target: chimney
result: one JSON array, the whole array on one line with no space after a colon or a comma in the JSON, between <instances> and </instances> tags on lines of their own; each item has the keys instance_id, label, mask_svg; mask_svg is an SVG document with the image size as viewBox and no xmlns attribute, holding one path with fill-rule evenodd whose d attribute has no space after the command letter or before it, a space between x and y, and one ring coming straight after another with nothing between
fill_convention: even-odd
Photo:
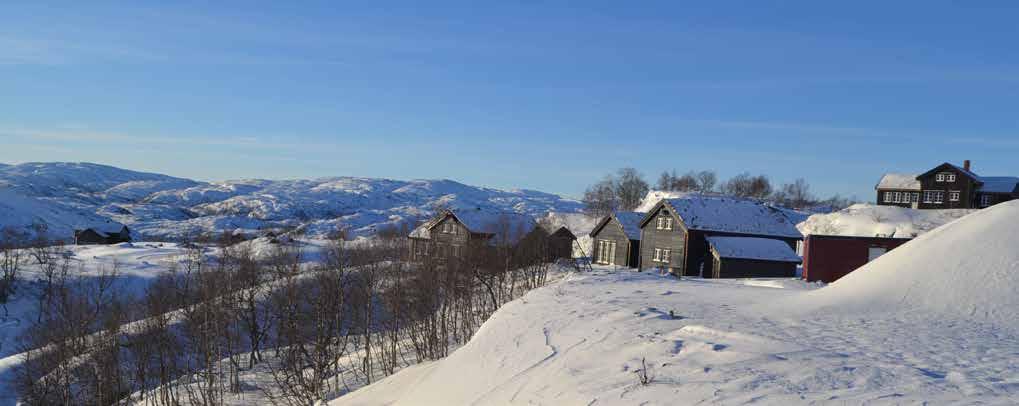
<instances>
[{"instance_id":1,"label":"chimney","mask_svg":"<svg viewBox=\"0 0 1019 406\"><path fill-rule=\"evenodd\" d=\"M963 166L966 171L969 171L971 166L971 161L969 160L964 160L964 164Z\"/></svg>"}]
</instances>

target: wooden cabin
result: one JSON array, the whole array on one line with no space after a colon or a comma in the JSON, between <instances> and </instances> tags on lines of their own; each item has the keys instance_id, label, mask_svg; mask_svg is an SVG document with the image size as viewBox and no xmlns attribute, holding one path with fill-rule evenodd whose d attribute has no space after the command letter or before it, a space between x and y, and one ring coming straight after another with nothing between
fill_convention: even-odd
<instances>
[{"instance_id":1,"label":"wooden cabin","mask_svg":"<svg viewBox=\"0 0 1019 406\"><path fill-rule=\"evenodd\" d=\"M788 278L795 277L797 267L801 262L800 258L783 240L756 237L718 236L706 236L712 257L711 278L783 277Z\"/></svg>"},{"instance_id":2,"label":"wooden cabin","mask_svg":"<svg viewBox=\"0 0 1019 406\"><path fill-rule=\"evenodd\" d=\"M550 262L560 259L568 259L573 257L573 249L577 239L575 235L565 226L559 226L548 224L543 224L541 228L546 234Z\"/></svg>"},{"instance_id":3,"label":"wooden cabin","mask_svg":"<svg viewBox=\"0 0 1019 406\"><path fill-rule=\"evenodd\" d=\"M833 282L871 261L911 240L910 238L821 235L812 234L805 237L803 248L803 278L809 282L818 281L829 283Z\"/></svg>"},{"instance_id":4,"label":"wooden cabin","mask_svg":"<svg viewBox=\"0 0 1019 406\"><path fill-rule=\"evenodd\" d=\"M959 209L982 208L1013 199L1019 198L1019 177L1005 176L981 176L971 171L971 162L967 159L961 167L946 162L918 175L888 173L883 176L875 188L877 192L877 205L891 205L921 209Z\"/></svg>"},{"instance_id":5,"label":"wooden cabin","mask_svg":"<svg viewBox=\"0 0 1019 406\"><path fill-rule=\"evenodd\" d=\"M107 223L86 228L74 230L74 241L76 245L109 244L114 244L131 241L130 231L127 226L115 223Z\"/></svg>"},{"instance_id":6,"label":"wooden cabin","mask_svg":"<svg viewBox=\"0 0 1019 406\"><path fill-rule=\"evenodd\" d=\"M537 223L532 217L517 213L474 209L465 210L442 210L429 220L417 227L408 235L409 243L409 257L412 261L435 257L440 258L463 258L470 243L479 243L494 247L515 246L538 229Z\"/></svg>"},{"instance_id":7,"label":"wooden cabin","mask_svg":"<svg viewBox=\"0 0 1019 406\"><path fill-rule=\"evenodd\" d=\"M795 255L796 242L802 241L802 236L795 226L803 216L789 210L770 206L754 200L717 196L690 195L682 198L662 199L641 219L640 270L658 269L678 275L711 277L715 275L714 256L711 252L708 237L755 237L780 241L789 248L787 254ZM765 260L744 259L748 268L755 263L761 265L762 272L748 271L741 273L748 276L770 276L770 262ZM728 274L719 272L719 276L724 277Z\"/></svg>"},{"instance_id":8,"label":"wooden cabin","mask_svg":"<svg viewBox=\"0 0 1019 406\"><path fill-rule=\"evenodd\" d=\"M624 212L618 211L601 218L589 235L592 239L592 262L603 265L613 265L631 268L638 268L640 257L640 243L641 235L640 222L645 213L633 212Z\"/></svg>"}]
</instances>

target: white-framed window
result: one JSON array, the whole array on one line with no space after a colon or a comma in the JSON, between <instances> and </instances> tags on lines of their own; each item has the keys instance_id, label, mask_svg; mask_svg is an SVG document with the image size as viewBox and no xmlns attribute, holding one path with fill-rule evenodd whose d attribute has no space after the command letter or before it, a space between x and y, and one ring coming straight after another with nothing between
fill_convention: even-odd
<instances>
[{"instance_id":1,"label":"white-framed window","mask_svg":"<svg viewBox=\"0 0 1019 406\"><path fill-rule=\"evenodd\" d=\"M960 191L949 191L949 201L954 202L958 202L960 199Z\"/></svg>"},{"instance_id":2,"label":"white-framed window","mask_svg":"<svg viewBox=\"0 0 1019 406\"><path fill-rule=\"evenodd\" d=\"M893 202L896 203L901 203L901 192L894 192L893 195Z\"/></svg>"},{"instance_id":3,"label":"white-framed window","mask_svg":"<svg viewBox=\"0 0 1019 406\"><path fill-rule=\"evenodd\" d=\"M891 203L893 200L893 192L889 192L888 191L884 192L884 202L887 203Z\"/></svg>"},{"instance_id":4,"label":"white-framed window","mask_svg":"<svg viewBox=\"0 0 1019 406\"><path fill-rule=\"evenodd\" d=\"M910 203L911 199L911 193L909 192L902 192L902 198L901 203Z\"/></svg>"},{"instance_id":5,"label":"white-framed window","mask_svg":"<svg viewBox=\"0 0 1019 406\"><path fill-rule=\"evenodd\" d=\"M920 200L920 193L918 192L912 192L912 197L911 202L914 203L918 203Z\"/></svg>"},{"instance_id":6,"label":"white-framed window","mask_svg":"<svg viewBox=\"0 0 1019 406\"><path fill-rule=\"evenodd\" d=\"M667 216L659 216L657 219L656 228L659 230L672 230L672 218Z\"/></svg>"},{"instance_id":7,"label":"white-framed window","mask_svg":"<svg viewBox=\"0 0 1019 406\"><path fill-rule=\"evenodd\" d=\"M936 182L944 182L946 178L946 173L937 173L936 176Z\"/></svg>"},{"instance_id":8,"label":"white-framed window","mask_svg":"<svg viewBox=\"0 0 1019 406\"><path fill-rule=\"evenodd\" d=\"M952 173L947 173L946 176L946 182L955 182L956 180L956 174Z\"/></svg>"},{"instance_id":9,"label":"white-framed window","mask_svg":"<svg viewBox=\"0 0 1019 406\"><path fill-rule=\"evenodd\" d=\"M923 203L929 203L938 204L943 203L944 195L944 191L923 191Z\"/></svg>"},{"instance_id":10,"label":"white-framed window","mask_svg":"<svg viewBox=\"0 0 1019 406\"><path fill-rule=\"evenodd\" d=\"M598 240L598 254L596 259L598 263L603 264L610 264L614 263L615 258L616 242L608 240Z\"/></svg>"},{"instance_id":11,"label":"white-framed window","mask_svg":"<svg viewBox=\"0 0 1019 406\"><path fill-rule=\"evenodd\" d=\"M655 262L666 263L670 262L671 249L655 248L654 253L652 260Z\"/></svg>"},{"instance_id":12,"label":"white-framed window","mask_svg":"<svg viewBox=\"0 0 1019 406\"><path fill-rule=\"evenodd\" d=\"M991 195L987 194L983 194L980 199L980 203L981 207L986 207L991 205Z\"/></svg>"}]
</instances>

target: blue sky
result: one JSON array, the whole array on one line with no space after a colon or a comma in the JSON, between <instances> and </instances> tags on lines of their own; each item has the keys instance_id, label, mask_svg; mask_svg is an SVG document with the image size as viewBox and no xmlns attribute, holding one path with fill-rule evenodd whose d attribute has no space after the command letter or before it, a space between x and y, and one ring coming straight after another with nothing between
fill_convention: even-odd
<instances>
[{"instance_id":1,"label":"blue sky","mask_svg":"<svg viewBox=\"0 0 1019 406\"><path fill-rule=\"evenodd\" d=\"M973 160L975 172L987 175L1019 175L1019 51L1019 3L1013 2L568 2L500 2L347 4L339 2L179 2L4 3L0 8L0 162L88 161L205 180L247 177L284 178L348 175L399 178L444 178L500 188L528 188L579 196L587 185L615 167L635 166L653 181L662 170L716 169L723 178L743 171L768 174L777 183L803 176L819 194L839 193L872 200L874 182L885 171L921 172L943 161Z\"/></svg>"}]
</instances>

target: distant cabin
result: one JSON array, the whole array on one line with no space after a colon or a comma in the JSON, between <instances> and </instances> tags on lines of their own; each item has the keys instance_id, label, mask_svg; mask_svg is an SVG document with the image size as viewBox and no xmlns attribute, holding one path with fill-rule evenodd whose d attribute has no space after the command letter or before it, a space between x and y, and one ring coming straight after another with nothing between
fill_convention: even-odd
<instances>
[{"instance_id":1,"label":"distant cabin","mask_svg":"<svg viewBox=\"0 0 1019 406\"><path fill-rule=\"evenodd\" d=\"M131 241L130 231L127 226L119 224L111 223L107 224L74 230L74 241L76 245L110 244L114 244Z\"/></svg>"},{"instance_id":2,"label":"distant cabin","mask_svg":"<svg viewBox=\"0 0 1019 406\"><path fill-rule=\"evenodd\" d=\"M514 247L525 238L538 230L538 225L533 217L517 213L476 209L444 210L416 228L408 236L409 244L409 256L411 260L463 258L469 246L476 245L495 247Z\"/></svg>"},{"instance_id":3,"label":"distant cabin","mask_svg":"<svg viewBox=\"0 0 1019 406\"><path fill-rule=\"evenodd\" d=\"M960 209L983 208L999 203L1019 198L1019 177L1009 176L981 176L971 171L971 162L967 159L961 167L946 162L918 175L893 173L884 174L876 186L878 205L891 205L919 209Z\"/></svg>"},{"instance_id":4,"label":"distant cabin","mask_svg":"<svg viewBox=\"0 0 1019 406\"><path fill-rule=\"evenodd\" d=\"M548 259L553 262L559 259L568 259L573 257L573 249L577 239L575 235L565 226L559 226L548 224L543 224L541 228L546 234L548 246Z\"/></svg>"},{"instance_id":5,"label":"distant cabin","mask_svg":"<svg viewBox=\"0 0 1019 406\"><path fill-rule=\"evenodd\" d=\"M678 275L711 277L795 277L795 266L791 266L797 243L802 240L802 235L795 226L800 219L791 211L766 205L756 201L731 197L690 195L682 198L660 200L641 220L640 270L658 269ZM775 240L782 244L767 244L768 255L764 257L742 255L738 252L760 252L762 245L761 239ZM732 237L723 240L715 237ZM710 238L715 238L713 246Z\"/></svg>"},{"instance_id":6,"label":"distant cabin","mask_svg":"<svg viewBox=\"0 0 1019 406\"><path fill-rule=\"evenodd\" d=\"M645 213L617 211L600 219L589 235L592 239L592 262L603 265L613 265L631 268L639 268L641 232L640 222Z\"/></svg>"}]
</instances>

